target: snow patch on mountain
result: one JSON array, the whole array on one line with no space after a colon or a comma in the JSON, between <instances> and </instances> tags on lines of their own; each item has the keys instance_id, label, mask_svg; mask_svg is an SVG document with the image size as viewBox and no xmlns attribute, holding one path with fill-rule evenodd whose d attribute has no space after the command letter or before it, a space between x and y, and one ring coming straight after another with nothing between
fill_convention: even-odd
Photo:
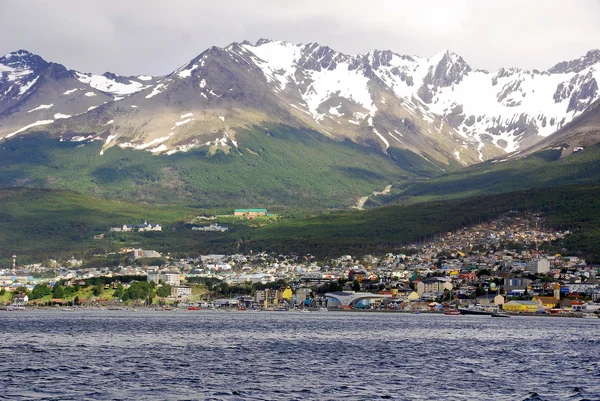
<instances>
[{"instance_id":1,"label":"snow patch on mountain","mask_svg":"<svg viewBox=\"0 0 600 401\"><path fill-rule=\"evenodd\" d=\"M312 82L302 97L306 103L310 112L317 120L323 117L317 110L322 103L333 95L349 99L357 103L369 111L369 114L373 115L377 109L373 102L368 89L369 78L357 70L352 70L348 63L339 63L334 70L309 71L308 74Z\"/></svg>"},{"instance_id":2,"label":"snow patch on mountain","mask_svg":"<svg viewBox=\"0 0 600 401\"><path fill-rule=\"evenodd\" d=\"M179 121L175 122L175 126L174 126L170 129L173 129L180 126L188 123L194 119L188 118L182 121Z\"/></svg>"},{"instance_id":3,"label":"snow patch on mountain","mask_svg":"<svg viewBox=\"0 0 600 401\"><path fill-rule=\"evenodd\" d=\"M53 104L50 104L48 105L43 104L35 108L28 111L28 113L30 113L34 111L45 109L49 109L49 108L53 107Z\"/></svg>"},{"instance_id":4,"label":"snow patch on mountain","mask_svg":"<svg viewBox=\"0 0 600 401\"><path fill-rule=\"evenodd\" d=\"M339 117L343 116L344 114L339 112L339 108L341 107L341 103L339 106L335 107L331 107L329 110L329 114L334 116Z\"/></svg>"},{"instance_id":5,"label":"snow patch on mountain","mask_svg":"<svg viewBox=\"0 0 600 401\"><path fill-rule=\"evenodd\" d=\"M28 129L36 126L45 125L49 124L54 122L54 120L41 120L30 124L18 130L7 135L6 134L6 138L9 138Z\"/></svg>"},{"instance_id":6,"label":"snow patch on mountain","mask_svg":"<svg viewBox=\"0 0 600 401\"><path fill-rule=\"evenodd\" d=\"M116 138L118 136L118 132L117 134L113 134L109 135L108 136L105 141L105 146L108 146L112 140Z\"/></svg>"},{"instance_id":7,"label":"snow patch on mountain","mask_svg":"<svg viewBox=\"0 0 600 401\"><path fill-rule=\"evenodd\" d=\"M161 83L154 87L150 94L146 95L145 98L147 99L151 98L167 89L168 85L169 84L165 84Z\"/></svg>"},{"instance_id":8,"label":"snow patch on mountain","mask_svg":"<svg viewBox=\"0 0 600 401\"><path fill-rule=\"evenodd\" d=\"M129 83L118 82L115 80L102 75L86 74L75 72L76 77L79 81L88 85L95 89L116 95L129 95L140 91L148 87L148 86L131 79L125 79L125 81Z\"/></svg>"},{"instance_id":9,"label":"snow patch on mountain","mask_svg":"<svg viewBox=\"0 0 600 401\"><path fill-rule=\"evenodd\" d=\"M24 84L21 84L21 86L19 90L19 95L23 95L26 92L36 83L39 78L39 76L36 76L34 79Z\"/></svg>"},{"instance_id":10,"label":"snow patch on mountain","mask_svg":"<svg viewBox=\"0 0 600 401\"><path fill-rule=\"evenodd\" d=\"M177 74L180 78L185 78L190 77L193 71L198 68L198 64L195 64L190 67L190 68L179 71Z\"/></svg>"},{"instance_id":11,"label":"snow patch on mountain","mask_svg":"<svg viewBox=\"0 0 600 401\"><path fill-rule=\"evenodd\" d=\"M266 42L258 46L254 46L247 44L241 46L255 55L252 59L261 69L269 82L276 82L278 85L278 90L284 90L288 82L295 80L294 75L297 68L297 62L301 56L301 49L296 45L286 42L276 41Z\"/></svg>"},{"instance_id":12,"label":"snow patch on mountain","mask_svg":"<svg viewBox=\"0 0 600 401\"><path fill-rule=\"evenodd\" d=\"M388 140L382 135L378 132L376 128L372 128L373 132L380 138L385 145L386 150L388 149L390 145Z\"/></svg>"},{"instance_id":13,"label":"snow patch on mountain","mask_svg":"<svg viewBox=\"0 0 600 401\"><path fill-rule=\"evenodd\" d=\"M131 148L141 150L152 148L151 151L154 152L158 149L157 146L170 139L175 133L171 132L166 136L157 138L149 142L140 144L135 144L128 142L118 144L119 147L124 148ZM166 146L165 149L166 151Z\"/></svg>"}]
</instances>

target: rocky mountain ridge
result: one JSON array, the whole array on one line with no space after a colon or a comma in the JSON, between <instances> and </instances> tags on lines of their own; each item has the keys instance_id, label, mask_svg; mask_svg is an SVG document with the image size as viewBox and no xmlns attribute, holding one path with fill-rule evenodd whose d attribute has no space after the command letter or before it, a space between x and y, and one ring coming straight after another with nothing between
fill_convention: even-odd
<instances>
[{"instance_id":1,"label":"rocky mountain ridge","mask_svg":"<svg viewBox=\"0 0 600 401\"><path fill-rule=\"evenodd\" d=\"M450 164L468 165L510 152L517 152L537 143L563 127L586 110L599 96L600 50L593 50L576 60L560 62L546 71L511 69L501 69L494 73L472 69L463 58L447 49L427 59L376 50L360 55L347 55L316 43L299 44L261 39L254 45L248 42L233 43L224 48L212 47L168 75L161 77L124 77L109 73L102 75L86 74L71 70L25 51L10 53L0 59L0 139L7 139L30 132L43 130L63 139L82 142L102 140L104 150L114 145L169 154L200 147L226 152L243 147L243 130L249 127L266 123L309 128L331 138L352 141L393 155L392 149L407 149L442 168Z\"/></svg>"}]
</instances>

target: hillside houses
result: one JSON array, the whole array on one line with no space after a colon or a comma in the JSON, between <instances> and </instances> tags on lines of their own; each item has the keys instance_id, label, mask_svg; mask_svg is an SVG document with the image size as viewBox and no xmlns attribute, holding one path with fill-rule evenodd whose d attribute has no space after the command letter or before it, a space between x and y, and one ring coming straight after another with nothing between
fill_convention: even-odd
<instances>
[{"instance_id":1,"label":"hillside houses","mask_svg":"<svg viewBox=\"0 0 600 401\"><path fill-rule=\"evenodd\" d=\"M226 226L221 226L215 223L214 223L208 226L196 226L192 227L193 232L194 231L211 232L224 232L230 229Z\"/></svg>"},{"instance_id":2,"label":"hillside houses","mask_svg":"<svg viewBox=\"0 0 600 401\"><path fill-rule=\"evenodd\" d=\"M111 227L109 231L118 232L143 232L158 231L162 231L162 226L158 224L149 224L145 220L143 224L131 225L126 224L120 227Z\"/></svg>"}]
</instances>

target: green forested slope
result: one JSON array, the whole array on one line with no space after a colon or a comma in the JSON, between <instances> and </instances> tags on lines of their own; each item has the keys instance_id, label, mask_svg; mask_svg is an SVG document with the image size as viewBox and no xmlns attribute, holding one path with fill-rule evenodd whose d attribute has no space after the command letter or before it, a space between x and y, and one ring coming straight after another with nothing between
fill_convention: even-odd
<instances>
[{"instance_id":1,"label":"green forested slope","mask_svg":"<svg viewBox=\"0 0 600 401\"><path fill-rule=\"evenodd\" d=\"M394 203L418 203L424 201L454 199L487 194L496 194L535 188L555 187L579 184L589 184L600 183L600 144L596 144L565 158L560 158L561 150L548 150L533 154L525 158L515 160L488 162L468 167L462 170L442 175L426 180L418 180L404 183L394 188L388 196L374 198L371 206Z\"/></svg>"},{"instance_id":2,"label":"green forested slope","mask_svg":"<svg viewBox=\"0 0 600 401\"><path fill-rule=\"evenodd\" d=\"M104 198L140 202L171 204L189 204L205 207L250 207L275 206L310 209L347 207L354 204L360 197L393 183L398 183L417 176L413 171L428 174L437 167L412 154L396 154L395 159L375 150L348 141L342 142L329 139L319 133L282 126L250 129L239 137L239 148L232 147L227 155L219 150L212 155L207 147L173 155L153 155L146 151L112 147L100 155L102 142L82 143L55 140L42 135L27 136L3 142L0 152L0 187L27 187L69 190Z\"/></svg>"},{"instance_id":3,"label":"green forested slope","mask_svg":"<svg viewBox=\"0 0 600 401\"><path fill-rule=\"evenodd\" d=\"M243 219L226 218L218 221L230 226L231 230L225 233L201 233L191 231L190 219L205 211L182 207L151 207L104 200L64 191L32 190L3 190L0 194L0 263L6 265L14 252L24 261L38 261L53 257L68 257L73 253L89 257L127 247L138 247L152 249L177 256L227 252L273 251L294 254L310 253L320 256L338 256L345 253L358 254L378 254L395 250L408 244L430 238L441 233L494 218L509 211L535 211L547 215L546 226L572 230L574 233L561 244L554 244L557 251L582 255L591 261L600 262L600 185L588 185L539 189L450 201L438 201L420 204L391 206L368 210L325 214L313 217L280 218L276 220L250 222ZM144 221L163 224L163 231L158 233L108 233L108 227ZM92 235L106 233L105 239L93 240Z\"/></svg>"}]
</instances>

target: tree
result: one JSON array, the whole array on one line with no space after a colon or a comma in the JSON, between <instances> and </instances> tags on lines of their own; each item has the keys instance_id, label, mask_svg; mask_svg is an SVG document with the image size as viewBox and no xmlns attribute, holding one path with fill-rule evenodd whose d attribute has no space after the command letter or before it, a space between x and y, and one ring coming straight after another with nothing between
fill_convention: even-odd
<instances>
[{"instance_id":1,"label":"tree","mask_svg":"<svg viewBox=\"0 0 600 401\"><path fill-rule=\"evenodd\" d=\"M52 294L53 298L60 299L64 298L64 287L58 284L56 284L53 289Z\"/></svg>"},{"instance_id":2,"label":"tree","mask_svg":"<svg viewBox=\"0 0 600 401\"><path fill-rule=\"evenodd\" d=\"M136 300L141 299L152 298L154 294L153 288L151 284L147 282L141 282L137 281L132 283L127 292L129 299Z\"/></svg>"},{"instance_id":3,"label":"tree","mask_svg":"<svg viewBox=\"0 0 600 401\"><path fill-rule=\"evenodd\" d=\"M51 294L53 292L47 284L37 284L32 291L32 299L39 299Z\"/></svg>"},{"instance_id":4,"label":"tree","mask_svg":"<svg viewBox=\"0 0 600 401\"><path fill-rule=\"evenodd\" d=\"M159 297L165 298L170 296L171 292L171 286L168 284L164 284L156 290L156 295Z\"/></svg>"},{"instance_id":5,"label":"tree","mask_svg":"<svg viewBox=\"0 0 600 401\"><path fill-rule=\"evenodd\" d=\"M97 297L101 295L103 291L104 287L104 282L101 280L99 280L94 286L92 290L94 295L95 296Z\"/></svg>"},{"instance_id":6,"label":"tree","mask_svg":"<svg viewBox=\"0 0 600 401\"><path fill-rule=\"evenodd\" d=\"M124 288L122 284L118 284L118 285L113 294L113 297L119 299L120 299L123 297L124 293Z\"/></svg>"},{"instance_id":7,"label":"tree","mask_svg":"<svg viewBox=\"0 0 600 401\"><path fill-rule=\"evenodd\" d=\"M361 289L360 282L356 279L355 279L352 284L352 290L356 292L359 292Z\"/></svg>"}]
</instances>

